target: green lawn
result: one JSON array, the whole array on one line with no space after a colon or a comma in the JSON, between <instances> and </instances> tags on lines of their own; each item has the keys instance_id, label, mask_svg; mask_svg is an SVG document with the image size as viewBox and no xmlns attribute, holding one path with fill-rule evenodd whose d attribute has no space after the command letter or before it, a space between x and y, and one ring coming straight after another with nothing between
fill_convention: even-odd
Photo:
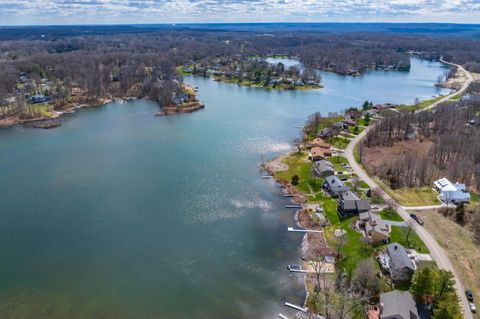
<instances>
[{"instance_id":1,"label":"green lawn","mask_svg":"<svg viewBox=\"0 0 480 319\"><path fill-rule=\"evenodd\" d=\"M349 130L350 133L356 135L360 134L364 129L365 131L365 127L357 126L358 127L356 130L354 126L349 126L348 130ZM360 124L358 125L364 125L362 124L358 123Z\"/></svg>"},{"instance_id":2,"label":"green lawn","mask_svg":"<svg viewBox=\"0 0 480 319\"><path fill-rule=\"evenodd\" d=\"M333 164L336 171L345 171L345 168L340 165L343 164L348 164L348 160L344 157L342 156L333 156L327 159Z\"/></svg>"},{"instance_id":3,"label":"green lawn","mask_svg":"<svg viewBox=\"0 0 480 319\"><path fill-rule=\"evenodd\" d=\"M362 239L362 235L351 228L350 225L357 217L353 217L342 221L339 223L325 228L325 236L330 246L335 250L336 240L334 233L335 230L340 228L347 232L343 235L346 236L345 242L341 250L341 258L336 266L345 272L354 271L361 260L371 258L374 250L374 249L370 244L365 245Z\"/></svg>"},{"instance_id":4,"label":"green lawn","mask_svg":"<svg viewBox=\"0 0 480 319\"><path fill-rule=\"evenodd\" d=\"M409 244L406 240L406 236L408 231L408 227L392 226L391 225L390 242L396 242L402 245L407 248L414 249L419 253L429 253L429 250L415 232L412 230L409 237Z\"/></svg>"},{"instance_id":5,"label":"green lawn","mask_svg":"<svg viewBox=\"0 0 480 319\"><path fill-rule=\"evenodd\" d=\"M299 182L296 188L300 191L304 193L310 193L310 188L309 190L308 183L314 191L319 191L321 188L322 180L319 178L314 178L311 169L312 164L307 158L307 152L300 152L302 153L295 152L286 157L283 161L289 167L287 171L280 172L274 173L277 178L286 182L291 182L292 177L295 175L299 175Z\"/></svg>"},{"instance_id":6,"label":"green lawn","mask_svg":"<svg viewBox=\"0 0 480 319\"><path fill-rule=\"evenodd\" d=\"M416 105L400 105L395 108L399 110L399 111L408 112L410 112L418 110L426 107L438 101L444 97L445 96L438 96L433 98L420 101L420 103Z\"/></svg>"},{"instance_id":7,"label":"green lawn","mask_svg":"<svg viewBox=\"0 0 480 319\"><path fill-rule=\"evenodd\" d=\"M430 187L412 188L402 188L393 190L386 186L382 181L375 177L375 180L383 190L389 194L393 198L402 206L420 206L437 205L441 203L436 192Z\"/></svg>"},{"instance_id":8,"label":"green lawn","mask_svg":"<svg viewBox=\"0 0 480 319\"><path fill-rule=\"evenodd\" d=\"M396 221L404 221L403 219L395 210L387 208L380 212L380 216L385 220Z\"/></svg>"},{"instance_id":9,"label":"green lawn","mask_svg":"<svg viewBox=\"0 0 480 319\"><path fill-rule=\"evenodd\" d=\"M350 140L343 137L337 136L330 138L329 141L330 143L333 147L341 149L345 149L350 142Z\"/></svg>"}]
</instances>

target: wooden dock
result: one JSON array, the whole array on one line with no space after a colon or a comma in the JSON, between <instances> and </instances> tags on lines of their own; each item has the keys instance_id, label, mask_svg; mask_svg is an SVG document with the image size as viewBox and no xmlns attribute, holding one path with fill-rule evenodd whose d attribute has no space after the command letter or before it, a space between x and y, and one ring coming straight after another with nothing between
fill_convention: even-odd
<instances>
[{"instance_id":1,"label":"wooden dock","mask_svg":"<svg viewBox=\"0 0 480 319\"><path fill-rule=\"evenodd\" d=\"M279 317L283 319L290 319L288 317L280 313L279 312L278 317Z\"/></svg>"},{"instance_id":2,"label":"wooden dock","mask_svg":"<svg viewBox=\"0 0 480 319\"><path fill-rule=\"evenodd\" d=\"M285 306L298 310L305 313L307 312L307 309L288 302L285 302Z\"/></svg>"},{"instance_id":3,"label":"wooden dock","mask_svg":"<svg viewBox=\"0 0 480 319\"><path fill-rule=\"evenodd\" d=\"M285 205L285 208L289 208L300 209L304 208L300 205Z\"/></svg>"},{"instance_id":4,"label":"wooden dock","mask_svg":"<svg viewBox=\"0 0 480 319\"><path fill-rule=\"evenodd\" d=\"M291 232L295 232L312 233L321 233L324 231L320 230L316 230L302 229L297 229L292 227L288 227L288 231Z\"/></svg>"}]
</instances>

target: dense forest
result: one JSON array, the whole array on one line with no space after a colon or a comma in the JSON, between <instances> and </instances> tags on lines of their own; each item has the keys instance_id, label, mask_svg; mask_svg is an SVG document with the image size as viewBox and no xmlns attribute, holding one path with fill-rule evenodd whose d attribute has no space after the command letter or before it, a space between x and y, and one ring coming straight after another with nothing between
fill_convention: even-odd
<instances>
[{"instance_id":1,"label":"dense forest","mask_svg":"<svg viewBox=\"0 0 480 319\"><path fill-rule=\"evenodd\" d=\"M270 33L188 29L184 27L157 29L127 28L125 32L108 32L112 27L99 27L83 32L78 30L71 35L53 27L37 32L27 32L23 29L5 29L6 39L0 41L0 107L7 105L13 113L21 112L23 117L34 116L32 109L23 107L26 99L37 94L47 95L56 109L62 110L74 94L78 101L92 103L99 100L134 97L154 99L162 106L172 103L172 97L182 94L182 76L176 67L190 63L208 64L220 58L247 61L253 56L263 57L273 54L298 57L304 65L306 71L303 76L314 81L319 81L310 70L317 68L344 74L357 74L373 68L400 70L409 70L409 54L415 54L427 59L437 59L443 56L447 60L465 65L472 70L480 70L480 41L471 37L458 37L448 38L421 34L382 32L298 32L274 31ZM260 64L254 66L266 70L259 73L266 81L272 67ZM252 68L252 63L244 63L243 68ZM280 70L294 74L299 70Z\"/></svg>"},{"instance_id":2,"label":"dense forest","mask_svg":"<svg viewBox=\"0 0 480 319\"><path fill-rule=\"evenodd\" d=\"M378 121L368 134L360 150L360 155L369 173L379 176L388 182L391 188L429 186L435 180L445 176L452 180L464 183L473 191L480 191L480 98L474 94L456 102L438 107L435 111L431 112L396 114ZM477 90L479 84L472 86L471 90ZM385 152L392 156L378 156Z\"/></svg>"}]
</instances>

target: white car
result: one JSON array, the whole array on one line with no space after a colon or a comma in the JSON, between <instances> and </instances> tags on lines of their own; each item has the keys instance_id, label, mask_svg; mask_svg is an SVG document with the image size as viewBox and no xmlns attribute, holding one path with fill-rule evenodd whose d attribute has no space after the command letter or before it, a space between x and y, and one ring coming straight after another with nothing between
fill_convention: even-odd
<instances>
[{"instance_id":1,"label":"white car","mask_svg":"<svg viewBox=\"0 0 480 319\"><path fill-rule=\"evenodd\" d=\"M471 312L474 313L476 313L477 309L476 310L476 305L474 303L470 302L469 304Z\"/></svg>"}]
</instances>

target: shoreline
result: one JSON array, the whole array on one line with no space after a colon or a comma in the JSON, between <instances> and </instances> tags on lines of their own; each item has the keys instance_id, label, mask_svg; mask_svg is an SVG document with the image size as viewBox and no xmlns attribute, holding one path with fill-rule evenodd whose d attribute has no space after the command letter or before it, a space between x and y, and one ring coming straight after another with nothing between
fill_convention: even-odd
<instances>
[{"instance_id":1,"label":"shoreline","mask_svg":"<svg viewBox=\"0 0 480 319\"><path fill-rule=\"evenodd\" d=\"M53 123L53 121L59 119L66 114L73 114L78 110L85 108L90 108L101 107L114 102L118 102L122 103L147 98L141 97L125 97L123 98L103 99L99 99L94 102L77 104L72 102L68 104L69 106L59 111L55 110L51 111L54 115L50 116L43 116L26 119L21 119L15 116L7 117L3 119L0 119L0 128L6 128L17 125L40 123L47 122L45 125L40 124L31 126L35 128L52 129L61 126L61 122L56 125L46 124L49 122ZM160 107L160 111L153 113L153 116L169 116L179 114L193 113L205 108L204 104L197 100L196 101L184 103L178 106Z\"/></svg>"}]
</instances>

